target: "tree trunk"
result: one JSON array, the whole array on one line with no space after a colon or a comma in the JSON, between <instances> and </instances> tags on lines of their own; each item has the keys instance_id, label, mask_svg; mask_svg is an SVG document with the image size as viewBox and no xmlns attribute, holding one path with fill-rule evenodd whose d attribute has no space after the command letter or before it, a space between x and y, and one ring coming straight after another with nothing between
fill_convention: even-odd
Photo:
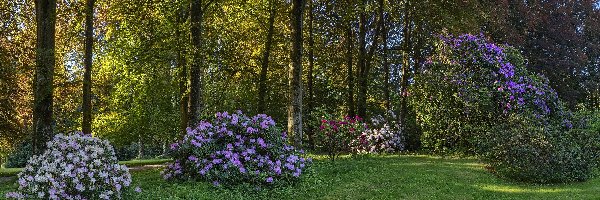
<instances>
[{"instance_id":1,"label":"tree trunk","mask_svg":"<svg viewBox=\"0 0 600 200\"><path fill-rule=\"evenodd\" d=\"M308 52L308 70L307 81L308 81L307 85L308 89L307 110L308 115L307 120L310 121L314 121L312 113L314 106L313 74L314 64L314 47L313 24L314 19L313 4L313 0L309 0L308 17L309 22L308 25L309 32L308 39L308 43L309 47ZM309 144L311 148L314 148L314 138L313 140L314 133L313 126L308 126L307 128Z\"/></svg>"},{"instance_id":2,"label":"tree trunk","mask_svg":"<svg viewBox=\"0 0 600 200\"><path fill-rule=\"evenodd\" d=\"M292 62L289 69L289 94L288 117L288 132L290 135L294 145L300 149L302 146L302 96L303 92L302 85L302 39L302 23L304 4L305 4L304 0L292 0L291 23L292 44L291 57Z\"/></svg>"},{"instance_id":3,"label":"tree trunk","mask_svg":"<svg viewBox=\"0 0 600 200\"><path fill-rule=\"evenodd\" d=\"M184 58L185 45L181 38L181 34L179 29L185 18L185 11L182 9L176 18L177 28L175 31L176 40L178 44L177 55L177 60L176 62L180 70L179 73L179 82L180 106L179 104L180 110L180 130L184 136L186 134L186 130L188 126L188 103L189 97L187 93L188 89L188 84L187 65L185 57Z\"/></svg>"},{"instance_id":4,"label":"tree trunk","mask_svg":"<svg viewBox=\"0 0 600 200\"><path fill-rule=\"evenodd\" d=\"M144 145L142 137L142 134L139 134L138 137L138 154L137 158L141 160L142 159L144 158Z\"/></svg>"},{"instance_id":5,"label":"tree trunk","mask_svg":"<svg viewBox=\"0 0 600 200\"><path fill-rule=\"evenodd\" d=\"M388 60L388 45L387 34L388 34L387 30L385 26L385 21L384 14L381 10L380 15L380 20L381 34L383 45L383 53L382 57L383 61L382 63L384 72L384 100L386 111L386 115L391 109L390 88L390 68ZM382 0L380 0L382 5L383 8L383 4Z\"/></svg>"},{"instance_id":6,"label":"tree trunk","mask_svg":"<svg viewBox=\"0 0 600 200\"><path fill-rule=\"evenodd\" d=\"M355 116L356 114L355 110L354 95L354 82L353 59L353 42L352 37L353 39L352 27L350 22L348 22L348 24L346 28L346 54L347 76L347 85L348 89L347 93L348 113L349 116Z\"/></svg>"},{"instance_id":7,"label":"tree trunk","mask_svg":"<svg viewBox=\"0 0 600 200\"><path fill-rule=\"evenodd\" d=\"M358 106L358 115L364 118L367 117L366 113L367 103L368 81L370 73L371 63L374 53L378 46L378 37L380 36L381 24L382 23L378 22L374 32L373 37L372 43L369 50L367 52L366 43L366 19L365 12L366 2L363 0L362 11L360 15L359 28L359 40L360 45L359 52L359 83ZM384 0L380 0L379 3L380 5L378 10L379 14L379 20L382 20L384 4L383 5Z\"/></svg>"},{"instance_id":8,"label":"tree trunk","mask_svg":"<svg viewBox=\"0 0 600 200\"><path fill-rule=\"evenodd\" d=\"M93 26L94 4L95 0L87 0L86 9L86 14L85 21L86 25L85 30L85 49L84 68L83 91L83 103L82 108L83 112L82 131L85 134L91 134L92 132L91 128L92 118L91 86L92 84L91 80L92 66L93 39Z\"/></svg>"},{"instance_id":9,"label":"tree trunk","mask_svg":"<svg viewBox=\"0 0 600 200\"><path fill-rule=\"evenodd\" d=\"M410 32L410 22L409 1L406 1L405 3L403 31L403 43L404 47L402 66L401 90L401 109L399 117L400 117L400 122L404 125L405 116L407 112L407 91L409 75L409 62L410 39L411 39Z\"/></svg>"},{"instance_id":10,"label":"tree trunk","mask_svg":"<svg viewBox=\"0 0 600 200\"><path fill-rule=\"evenodd\" d=\"M193 49L192 56L193 60L190 67L190 77L191 81L190 86L189 109L189 126L194 126L199 121L202 111L203 104L202 97L202 68L204 60L201 58L202 54L201 52L203 47L202 36L203 26L202 24L204 11L202 7L202 0L192 0L190 5L191 27L191 37Z\"/></svg>"},{"instance_id":11,"label":"tree trunk","mask_svg":"<svg viewBox=\"0 0 600 200\"><path fill-rule=\"evenodd\" d=\"M359 88L357 100L358 115L365 118L366 112L366 94L367 90L365 85L367 77L365 77L366 63L366 24L365 7L366 5L365 0L362 0L361 9L359 16L359 44L358 67L358 78Z\"/></svg>"},{"instance_id":12,"label":"tree trunk","mask_svg":"<svg viewBox=\"0 0 600 200\"><path fill-rule=\"evenodd\" d=\"M273 39L274 29L274 23L276 12L275 14L275 9L274 0L269 1L270 5L269 17L268 22L268 28L266 40L262 58L260 76L258 92L259 93L258 104L258 113L265 113L265 109L267 88L267 75L269 63L269 59L271 51Z\"/></svg>"},{"instance_id":13,"label":"tree trunk","mask_svg":"<svg viewBox=\"0 0 600 200\"><path fill-rule=\"evenodd\" d=\"M55 32L56 10L56 0L36 0L35 2L37 27L36 28L37 41L36 42L36 64L34 82L34 104L33 117L34 129L32 137L33 149L33 154L39 154L44 151L46 143L53 135L53 80L55 61Z\"/></svg>"}]
</instances>

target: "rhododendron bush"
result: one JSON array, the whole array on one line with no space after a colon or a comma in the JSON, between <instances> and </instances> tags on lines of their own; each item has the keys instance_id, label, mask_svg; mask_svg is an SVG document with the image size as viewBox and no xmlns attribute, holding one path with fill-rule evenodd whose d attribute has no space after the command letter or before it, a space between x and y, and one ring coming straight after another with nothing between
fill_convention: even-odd
<instances>
[{"instance_id":1,"label":"rhododendron bush","mask_svg":"<svg viewBox=\"0 0 600 200\"><path fill-rule=\"evenodd\" d=\"M53 140L47 143L47 149L43 154L33 157L29 160L27 165L18 176L18 181L19 188L17 192L11 192L6 195L7 198L24 199L110 199L121 198L121 192L131 184L131 176L126 166L118 164L113 148L108 141L92 137L88 135L76 134L67 136L59 134L55 136Z\"/></svg>"},{"instance_id":2,"label":"rhododendron bush","mask_svg":"<svg viewBox=\"0 0 600 200\"><path fill-rule=\"evenodd\" d=\"M389 121L384 117L378 114L378 116L371 118L371 124L368 129L367 129L355 139L353 140L351 145L354 153L391 153L401 151L405 149L404 138L400 124L393 121Z\"/></svg>"},{"instance_id":3,"label":"rhododendron bush","mask_svg":"<svg viewBox=\"0 0 600 200\"><path fill-rule=\"evenodd\" d=\"M482 35L478 36L466 34L467 35L442 37L438 50L437 56L431 58L423 67L415 78L415 83L411 89L413 105L417 113L417 117L423 130L423 146L437 152L458 151L462 153L474 153L476 144L475 140L481 131L485 131L512 115L527 115L533 118L538 125L546 125L554 122L566 129L572 128L570 120L570 112L565 109L554 90L548 84L548 80L542 76L528 72L525 67L525 60L516 49L508 46L494 44L486 40Z\"/></svg>"},{"instance_id":4,"label":"rhododendron bush","mask_svg":"<svg viewBox=\"0 0 600 200\"><path fill-rule=\"evenodd\" d=\"M316 134L317 142L316 147L323 152L327 153L328 156L332 161L342 153L346 153L351 152L352 148L352 141L359 137L364 131L367 127L363 120L358 116L353 117L347 116L341 120L325 119L321 119L321 124L318 131L317 136Z\"/></svg>"},{"instance_id":5,"label":"rhododendron bush","mask_svg":"<svg viewBox=\"0 0 600 200\"><path fill-rule=\"evenodd\" d=\"M197 127L187 129L187 133L182 140L171 145L172 155L175 160L162 173L164 178L168 180L202 180L212 182L215 186L222 185L234 185L242 183L248 183L259 186L293 182L298 180L312 160L303 157L303 152L287 144L287 136L276 125L273 119L265 114L261 114L251 117L245 115L240 111L230 114L226 112L218 113L211 121L201 121Z\"/></svg>"},{"instance_id":6,"label":"rhododendron bush","mask_svg":"<svg viewBox=\"0 0 600 200\"><path fill-rule=\"evenodd\" d=\"M441 37L437 55L428 60L415 78L415 83L411 88L411 101L417 115L417 119L423 131L422 142L424 147L435 152L443 153L454 152L470 154L477 154L500 176L522 181L547 183L548 182L565 182L587 179L594 165L591 160L593 152L585 150L590 140L582 140L581 132L572 130L571 113L565 108L555 92L549 85L547 79L542 76L528 72L525 67L526 61L515 48L504 45L497 45L486 40L482 35L467 35Z\"/></svg>"}]
</instances>

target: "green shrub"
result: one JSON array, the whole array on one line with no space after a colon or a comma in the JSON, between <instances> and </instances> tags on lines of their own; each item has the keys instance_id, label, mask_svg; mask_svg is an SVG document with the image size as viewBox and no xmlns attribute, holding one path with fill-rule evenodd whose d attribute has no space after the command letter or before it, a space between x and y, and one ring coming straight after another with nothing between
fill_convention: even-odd
<instances>
[{"instance_id":1,"label":"green shrub","mask_svg":"<svg viewBox=\"0 0 600 200\"><path fill-rule=\"evenodd\" d=\"M481 157L498 176L523 182L542 183L558 183L580 181L584 181L590 178L593 170L597 165L598 147L594 147L600 140L599 133L585 129L566 129L557 122L550 124L540 124L533 116L524 114L516 114L511 116L509 120L496 126L486 134L482 135L480 140Z\"/></svg>"},{"instance_id":2,"label":"green shrub","mask_svg":"<svg viewBox=\"0 0 600 200\"><path fill-rule=\"evenodd\" d=\"M21 144L14 150L16 151L11 152L7 158L6 163L4 163L4 167L9 168L21 168L26 166L27 162L32 156L32 147L30 143L26 142L25 142Z\"/></svg>"}]
</instances>

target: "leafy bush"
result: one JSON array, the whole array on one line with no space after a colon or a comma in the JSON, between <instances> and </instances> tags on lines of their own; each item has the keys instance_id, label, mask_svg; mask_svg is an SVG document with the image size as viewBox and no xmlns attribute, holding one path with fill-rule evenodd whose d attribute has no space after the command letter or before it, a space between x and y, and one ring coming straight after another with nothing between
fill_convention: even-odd
<instances>
[{"instance_id":1,"label":"leafy bush","mask_svg":"<svg viewBox=\"0 0 600 200\"><path fill-rule=\"evenodd\" d=\"M596 166L596 156L599 152L593 147L599 136L586 128L573 129L572 115L564 106L553 89L549 85L548 80L542 76L529 73L525 68L524 60L517 50L510 47L498 45L488 42L482 36L466 35L455 37L442 37L440 44L440 54L428 62L416 80L412 91L418 99L429 99L430 101L414 102L418 118L423 128L423 145L437 152L457 151L463 153L476 153L500 176L520 181L543 183L566 182L586 180L591 176L592 169Z\"/></svg>"},{"instance_id":2,"label":"leafy bush","mask_svg":"<svg viewBox=\"0 0 600 200\"><path fill-rule=\"evenodd\" d=\"M249 117L239 111L232 114L225 112L216 114L215 118L210 121L201 121L196 128L188 128L187 133L182 140L171 145L172 155L175 161L163 171L163 177L168 180L203 180L211 182L215 185L224 185L229 186L244 183L252 184L256 186L289 183L298 180L311 160L302 157L302 151L298 151L292 146L286 144L287 140L286 134L276 127L271 117L263 114Z\"/></svg>"},{"instance_id":3,"label":"leafy bush","mask_svg":"<svg viewBox=\"0 0 600 200\"><path fill-rule=\"evenodd\" d=\"M561 103L556 93L549 85L547 79L540 75L531 74L526 70L523 58L516 49L488 42L483 36L467 35L442 37L438 55L429 60L416 78L411 90L415 97L413 102L418 120L423 130L423 145L435 152L457 152L471 154L475 152L477 143L476 138L512 114L529 113L538 121L548 124L552 121L557 121L567 128L573 127L568 119L570 114Z\"/></svg>"},{"instance_id":4,"label":"leafy bush","mask_svg":"<svg viewBox=\"0 0 600 200\"><path fill-rule=\"evenodd\" d=\"M566 129L560 125L543 125L536 121L534 116L518 115L512 115L507 122L499 125L483 137L481 143L486 151L481 154L484 162L488 163L497 175L519 181L541 183L555 183L579 181L590 179L593 170L597 165L597 159L600 152L597 145L600 140L600 134L584 129Z\"/></svg>"},{"instance_id":5,"label":"leafy bush","mask_svg":"<svg viewBox=\"0 0 600 200\"><path fill-rule=\"evenodd\" d=\"M49 142L47 150L41 155L32 157L25 168L18 176L18 181L19 187L18 192L11 192L5 195L8 198L23 199L105 199L120 198L122 190L130 185L131 181L131 177L126 166L118 164L112 147L108 141L81 134L75 134L67 136L59 134L55 136L53 140Z\"/></svg>"},{"instance_id":6,"label":"leafy bush","mask_svg":"<svg viewBox=\"0 0 600 200\"><path fill-rule=\"evenodd\" d=\"M347 152L351 152L352 149L351 146L352 141L360 136L366 128L366 124L362 122L362 118L358 116L354 117L346 116L341 121L322 119L321 121L321 125L317 134L317 148L324 152L326 152L330 160L334 161L336 157L338 157L340 153Z\"/></svg>"},{"instance_id":7,"label":"leafy bush","mask_svg":"<svg viewBox=\"0 0 600 200\"><path fill-rule=\"evenodd\" d=\"M31 143L27 142L24 142L17 147L14 152L11 152L7 158L6 163L4 163L4 167L9 168L21 168L26 166L27 162L32 156L32 152L33 152L32 148Z\"/></svg>"},{"instance_id":8,"label":"leafy bush","mask_svg":"<svg viewBox=\"0 0 600 200\"><path fill-rule=\"evenodd\" d=\"M403 135L401 130L401 126L393 121L389 122L382 116L380 115L371 119L372 124L369 129L365 130L360 136L352 141L352 145L353 152L360 153L390 153L404 150Z\"/></svg>"}]
</instances>

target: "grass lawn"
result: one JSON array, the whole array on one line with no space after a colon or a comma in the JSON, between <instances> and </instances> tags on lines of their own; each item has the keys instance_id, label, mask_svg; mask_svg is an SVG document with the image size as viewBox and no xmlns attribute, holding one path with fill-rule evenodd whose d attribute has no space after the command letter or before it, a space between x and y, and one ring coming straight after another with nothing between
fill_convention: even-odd
<instances>
[{"instance_id":1,"label":"grass lawn","mask_svg":"<svg viewBox=\"0 0 600 200\"><path fill-rule=\"evenodd\" d=\"M149 159L145 160L137 160L123 161L119 161L119 164L123 164L129 167L134 167L148 165L156 165L163 164L167 162L171 161L171 159ZM0 168L0 177L14 176L18 174L22 169L23 168Z\"/></svg>"},{"instance_id":2,"label":"grass lawn","mask_svg":"<svg viewBox=\"0 0 600 200\"><path fill-rule=\"evenodd\" d=\"M126 193L125 199L600 199L600 177L584 183L580 183L557 185L530 185L514 183L499 179L489 173L473 159L455 159L426 156L380 156L375 157L351 159L344 158L332 163L322 160L316 160L311 173L307 174L301 182L292 186L268 189L261 191L254 191L250 189L224 189L214 188L210 183L196 182L170 183L163 181L157 169L133 172L134 181L133 186L141 186L143 192L138 194L133 192ZM0 193L4 198L4 193L15 188L14 181L0 185Z\"/></svg>"}]
</instances>

